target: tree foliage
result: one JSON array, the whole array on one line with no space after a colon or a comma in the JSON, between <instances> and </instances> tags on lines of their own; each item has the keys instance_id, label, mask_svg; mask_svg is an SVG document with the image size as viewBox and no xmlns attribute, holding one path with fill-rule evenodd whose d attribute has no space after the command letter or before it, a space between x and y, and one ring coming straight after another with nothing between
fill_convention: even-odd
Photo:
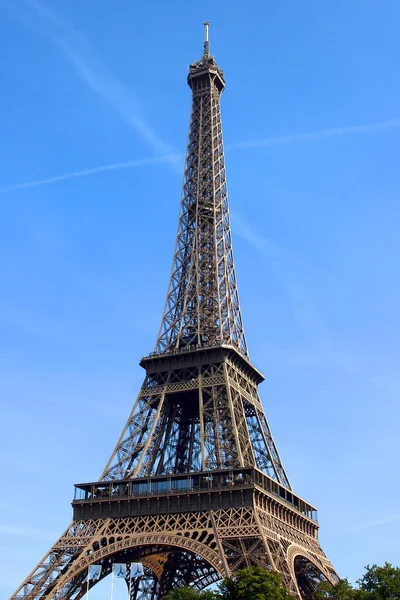
<instances>
[{"instance_id":1,"label":"tree foliage","mask_svg":"<svg viewBox=\"0 0 400 600\"><path fill-rule=\"evenodd\" d=\"M375 564L371 566L366 566L366 572L358 582L361 591L366 593L371 600L400 600L400 568L394 567L389 563L386 562L384 566L380 567Z\"/></svg>"},{"instance_id":2,"label":"tree foliage","mask_svg":"<svg viewBox=\"0 0 400 600\"><path fill-rule=\"evenodd\" d=\"M336 585L332 585L332 584L328 582L324 582L320 583L318 589L315 594L315 598L318 600L356 600L356 595L355 595L358 590L354 589L347 579L341 579Z\"/></svg>"},{"instance_id":3,"label":"tree foliage","mask_svg":"<svg viewBox=\"0 0 400 600\"><path fill-rule=\"evenodd\" d=\"M237 572L235 578L228 578L223 580L219 587L220 596L221 600L293 600L293 597L289 593L282 583L281 576L278 572L269 571L261 567L249 567Z\"/></svg>"},{"instance_id":4,"label":"tree foliage","mask_svg":"<svg viewBox=\"0 0 400 600\"><path fill-rule=\"evenodd\" d=\"M400 569L386 562L382 568L375 565L365 567L366 571L361 579L357 581L358 587L352 587L347 579L340 580L335 587L327 582L321 583L316 594L316 600L400 600Z\"/></svg>"},{"instance_id":5,"label":"tree foliage","mask_svg":"<svg viewBox=\"0 0 400 600\"><path fill-rule=\"evenodd\" d=\"M170 590L167 595L163 596L164 600L219 600L220 596L217 592L207 590L201 592L191 587L186 586L178 589Z\"/></svg>"},{"instance_id":6,"label":"tree foliage","mask_svg":"<svg viewBox=\"0 0 400 600\"><path fill-rule=\"evenodd\" d=\"M164 597L164 600L293 600L293 598L282 584L280 573L269 571L260 567L250 567L237 572L233 578L226 578L218 585L218 591L209 591L199 592L193 588L188 587L172 590Z\"/></svg>"},{"instance_id":7,"label":"tree foliage","mask_svg":"<svg viewBox=\"0 0 400 600\"><path fill-rule=\"evenodd\" d=\"M218 585L218 591L206 591L200 592L191 587L185 587L170 591L163 600L294 600L292 596L283 585L280 574L260 567L250 567L237 572L234 577L225 579ZM315 593L315 600L400 600L400 568L394 567L388 562L382 567L375 565L365 567L366 571L361 579L357 581L358 587L353 587L346 578L341 580L334 586L328 582L321 583Z\"/></svg>"}]
</instances>

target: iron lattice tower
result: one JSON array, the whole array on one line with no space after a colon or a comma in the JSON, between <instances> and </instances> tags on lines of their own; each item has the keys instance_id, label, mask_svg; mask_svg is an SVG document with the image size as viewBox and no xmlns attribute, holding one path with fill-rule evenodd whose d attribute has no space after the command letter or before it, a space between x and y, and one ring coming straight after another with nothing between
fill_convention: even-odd
<instances>
[{"instance_id":1,"label":"iron lattice tower","mask_svg":"<svg viewBox=\"0 0 400 600\"><path fill-rule=\"evenodd\" d=\"M76 485L72 523L13 595L11 600L79 600L95 582L88 580L88 565L102 564L101 579L110 573L114 562L143 562L145 574L132 585L131 599L159 599L169 588L190 584L199 589L248 565L259 565L279 571L287 588L300 598L311 598L316 584L323 578L336 583L337 575L318 543L318 527L315 508L293 493L272 437L257 391L264 376L250 363L241 315L232 250L219 98L225 86L224 74L210 54L207 22L203 58L189 67L188 83L192 91L192 108L177 239L166 302L155 351L140 362L147 374L123 432L99 481Z\"/></svg>"}]
</instances>

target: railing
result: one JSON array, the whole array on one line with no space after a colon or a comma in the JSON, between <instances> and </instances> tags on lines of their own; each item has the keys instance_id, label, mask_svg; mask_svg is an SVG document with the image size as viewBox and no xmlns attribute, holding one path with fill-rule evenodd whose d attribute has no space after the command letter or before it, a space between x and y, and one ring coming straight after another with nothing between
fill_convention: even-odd
<instances>
[{"instance_id":1,"label":"railing","mask_svg":"<svg viewBox=\"0 0 400 600\"><path fill-rule=\"evenodd\" d=\"M75 491L74 502L79 503L108 501L164 495L191 494L195 493L241 489L257 486L274 496L279 501L289 506L317 523L317 512L315 508L297 496L290 490L281 485L266 474L254 468L240 469L192 473L186 475L180 474L171 474L153 477L106 481L75 485Z\"/></svg>"},{"instance_id":2,"label":"railing","mask_svg":"<svg viewBox=\"0 0 400 600\"><path fill-rule=\"evenodd\" d=\"M167 476L160 478L134 479L127 481L117 481L101 482L90 484L82 484L75 486L75 494L74 501L83 502L101 501L107 499L132 498L152 495L167 494L194 493L215 490L229 489L252 485L251 469L244 471L226 471L218 473L213 472L208 474L192 474L185 476Z\"/></svg>"},{"instance_id":3,"label":"railing","mask_svg":"<svg viewBox=\"0 0 400 600\"><path fill-rule=\"evenodd\" d=\"M222 341L219 343L213 343L209 344L205 342L201 344L190 344L176 348L171 348L160 351L152 351L147 355L143 357L145 359L151 357L167 355L178 355L190 352L197 350L216 348L223 347L231 347L239 352L245 359L249 360L248 355L243 352L239 347Z\"/></svg>"},{"instance_id":4,"label":"railing","mask_svg":"<svg viewBox=\"0 0 400 600\"><path fill-rule=\"evenodd\" d=\"M240 347L224 342L217 344L214 343L210 344L205 343L199 344L192 344L184 346L178 348L174 348L166 349L162 351L152 351L141 359L144 360L147 358L151 358L161 356L180 355L198 350L206 349L219 348L231 348L237 351L241 357L245 359L248 363L258 371L262 373L259 367L252 361L250 359L249 355L243 352Z\"/></svg>"}]
</instances>

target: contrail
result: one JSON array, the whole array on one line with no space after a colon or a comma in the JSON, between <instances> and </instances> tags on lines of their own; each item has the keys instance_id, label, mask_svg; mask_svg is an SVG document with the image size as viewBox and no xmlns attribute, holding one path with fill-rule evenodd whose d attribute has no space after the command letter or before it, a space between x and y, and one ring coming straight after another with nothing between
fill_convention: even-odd
<instances>
[{"instance_id":1,"label":"contrail","mask_svg":"<svg viewBox=\"0 0 400 600\"><path fill-rule=\"evenodd\" d=\"M182 156L178 155L166 155L166 156L146 158L101 166L68 173L48 178L35 180L27 182L11 185L0 189L0 194L3 194L27 188L30 188L55 183L61 181L82 177L95 174L102 172L118 170L145 166L155 164L160 164L178 162L182 160Z\"/></svg>"},{"instance_id":2,"label":"contrail","mask_svg":"<svg viewBox=\"0 0 400 600\"><path fill-rule=\"evenodd\" d=\"M261 147L267 147L294 143L304 141L317 141L325 138L336 137L353 134L382 133L386 131L395 130L400 128L400 119L395 119L367 125L360 125L328 129L317 132L309 133L267 137L256 140L233 143L226 146L228 151L243 150ZM138 167L154 164L173 163L178 163L183 160L183 156L178 154L167 154L167 155L101 166L65 174L45 179L36 180L0 188L0 194L6 193L26 188L49 184L61 181L94 174L101 172Z\"/></svg>"},{"instance_id":3,"label":"contrail","mask_svg":"<svg viewBox=\"0 0 400 600\"><path fill-rule=\"evenodd\" d=\"M67 19L36 0L25 0L21 7L17 2L12 2L5 7L18 19L28 24L29 27L51 41L65 59L71 66L78 77L103 101L110 105L131 128L159 155L169 154L174 152L173 148L162 140L156 133L145 121L141 113L139 100L133 91L111 71L88 37L80 31Z\"/></svg>"},{"instance_id":4,"label":"contrail","mask_svg":"<svg viewBox=\"0 0 400 600\"><path fill-rule=\"evenodd\" d=\"M227 149L232 150L248 149L260 147L264 147L288 144L304 141L317 141L326 138L335 137L339 137L344 135L361 133L380 133L400 128L400 119L396 118L391 120L373 124L351 126L339 128L333 128L311 133L305 133L277 136L272 136L264 138L228 144Z\"/></svg>"},{"instance_id":5,"label":"contrail","mask_svg":"<svg viewBox=\"0 0 400 600\"><path fill-rule=\"evenodd\" d=\"M377 526L398 522L400 521L400 513L396 513L387 517L383 517L383 518L372 521L367 522L347 528L343 531L350 531L362 529Z\"/></svg>"}]
</instances>

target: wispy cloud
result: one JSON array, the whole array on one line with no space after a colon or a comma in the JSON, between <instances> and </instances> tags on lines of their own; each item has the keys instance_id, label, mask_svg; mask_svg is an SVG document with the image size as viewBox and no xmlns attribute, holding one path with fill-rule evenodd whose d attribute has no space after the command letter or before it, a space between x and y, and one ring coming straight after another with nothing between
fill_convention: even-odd
<instances>
[{"instance_id":1,"label":"wispy cloud","mask_svg":"<svg viewBox=\"0 0 400 600\"><path fill-rule=\"evenodd\" d=\"M297 327L304 335L307 342L305 353L295 357L290 356L290 362L302 364L304 362L318 364L322 361L336 364L345 371L358 377L367 378L377 384L377 382L360 362L357 356L341 341L335 338L315 299L315 295L311 288L313 280L332 288L335 284L328 274L317 269L286 249L274 243L265 236L259 234L244 219L233 213L232 218L235 233L244 239L260 252L264 257L266 266L275 277L281 286L288 301L291 309L293 320Z\"/></svg>"},{"instance_id":2,"label":"wispy cloud","mask_svg":"<svg viewBox=\"0 0 400 600\"><path fill-rule=\"evenodd\" d=\"M23 0L25 7L30 9L30 13L38 18L40 22L29 21L29 17L25 12L21 12L21 5L16 9L15 3L8 2L6 6L13 12L32 27L38 29L56 45L63 56L70 63L81 80L87 85L104 101L113 107L121 116L153 149L157 153L174 155L171 146L163 141L144 120L139 107L139 100L129 87L113 74L86 35L75 27L68 19L52 10L37 0ZM263 138L238 142L227 145L228 150L239 150L321 140L326 138L337 137L353 134L365 134L382 133L400 128L400 117L372 124L352 125L344 127L326 129L316 132L271 136Z\"/></svg>"},{"instance_id":3,"label":"wispy cloud","mask_svg":"<svg viewBox=\"0 0 400 600\"><path fill-rule=\"evenodd\" d=\"M162 140L145 121L141 113L140 101L130 88L119 79L109 68L87 36L64 17L50 9L37 0L23 0L25 9L21 11L21 3L17 6L8 4L6 5L13 14L52 41L72 67L79 78L96 93L99 98L109 104L136 132L157 154L171 155L170 163L174 163L174 154L171 146Z\"/></svg>"},{"instance_id":4,"label":"wispy cloud","mask_svg":"<svg viewBox=\"0 0 400 600\"><path fill-rule=\"evenodd\" d=\"M400 513L395 513L395 514L375 520L362 523L345 529L344 531L353 531L373 527L378 526L400 522Z\"/></svg>"},{"instance_id":5,"label":"wispy cloud","mask_svg":"<svg viewBox=\"0 0 400 600\"><path fill-rule=\"evenodd\" d=\"M400 117L394 119L373 124L359 125L327 129L315 132L273 136L252 140L228 144L227 149L232 150L239 150L283 145L311 141L318 141L327 138L339 137L354 134L366 134L383 133L389 131L400 129Z\"/></svg>"},{"instance_id":6,"label":"wispy cloud","mask_svg":"<svg viewBox=\"0 0 400 600\"><path fill-rule=\"evenodd\" d=\"M159 156L155 160L149 159L135 160L105 165L7 186L0 189L0 194L59 182L65 180L91 175L102 172L161 163L170 164L175 170L180 168L182 157L173 151L170 145L164 142L143 119L140 108L140 101L130 88L113 74L86 35L64 17L50 9L38 0L24 0L19 4L6 1L4 6L30 27L38 31L53 43L72 67L79 78L96 93L99 98L109 104ZM276 146L311 141L317 141L326 138L355 134L382 133L400 128L400 118L394 119L372 124L327 129L316 132L275 136L229 144L226 149L230 151Z\"/></svg>"},{"instance_id":7,"label":"wispy cloud","mask_svg":"<svg viewBox=\"0 0 400 600\"><path fill-rule=\"evenodd\" d=\"M334 364L346 372L360 379L367 380L378 387L390 393L398 393L400 388L397 382L389 380L385 377L375 374L363 364L357 352L352 351L347 342L336 337L316 300L313 285L314 281L330 289L336 288L337 283L329 274L308 263L295 254L283 247L272 242L267 236L259 234L255 228L238 215L233 212L232 219L235 234L245 240L264 256L265 265L280 284L289 303L294 323L304 335L308 345L300 352L283 355L282 359L287 363L300 365L325 363ZM275 348L274 357L279 356Z\"/></svg>"},{"instance_id":8,"label":"wispy cloud","mask_svg":"<svg viewBox=\"0 0 400 600\"><path fill-rule=\"evenodd\" d=\"M327 345L329 338L327 327L318 310L312 297L298 282L299 274L305 271L310 271L310 266L286 249L274 243L265 236L257 233L245 220L234 213L231 218L236 233L264 255L267 261L267 266L274 274L284 289L292 308L293 316L299 328L313 341L318 340L319 344Z\"/></svg>"},{"instance_id":9,"label":"wispy cloud","mask_svg":"<svg viewBox=\"0 0 400 600\"><path fill-rule=\"evenodd\" d=\"M382 133L389 130L400 128L400 118L395 120L361 126L346 127L337 129L329 129L314 133L276 136L248 142L240 142L231 144L227 146L227 151L244 150L259 147L294 143L304 141L320 140L329 137L361 133ZM77 171L47 178L24 182L0 188L0 194L16 191L21 189L28 188L55 183L65 180L92 175L107 171L126 169L155 164L173 164L177 166L183 163L183 154L171 153L165 155L105 165ZM255 240L255 234L252 232L253 241L253 245L265 246L267 240L261 239ZM243 231L243 237L247 237Z\"/></svg>"},{"instance_id":10,"label":"wispy cloud","mask_svg":"<svg viewBox=\"0 0 400 600\"><path fill-rule=\"evenodd\" d=\"M148 166L156 164L162 164L182 161L183 157L176 154L175 155L171 155L159 156L110 164L81 170L42 179L38 179L26 182L19 183L1 188L0 189L0 194L3 194L27 188L31 188L39 186L51 184L66 180L83 177L96 174L103 172L127 169Z\"/></svg>"}]
</instances>

